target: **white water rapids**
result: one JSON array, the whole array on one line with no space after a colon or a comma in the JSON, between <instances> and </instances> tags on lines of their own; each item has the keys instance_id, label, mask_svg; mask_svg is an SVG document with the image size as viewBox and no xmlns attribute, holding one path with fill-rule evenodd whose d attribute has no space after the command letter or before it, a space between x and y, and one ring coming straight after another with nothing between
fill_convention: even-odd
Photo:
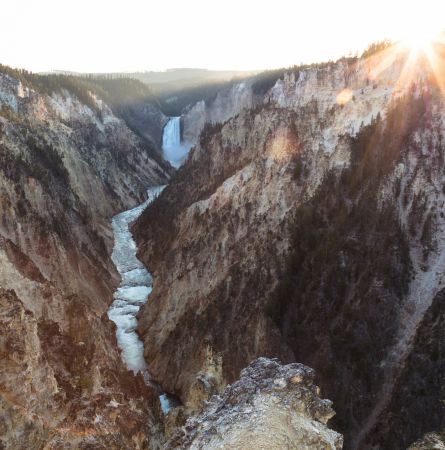
<instances>
[{"instance_id":1,"label":"white water rapids","mask_svg":"<svg viewBox=\"0 0 445 450\"><path fill-rule=\"evenodd\" d=\"M144 356L144 349L143 344L136 332L137 322L136 316L140 308L146 301L152 289L152 277L141 261L137 259L136 254L137 248L128 226L138 218L143 211L161 192L164 186L149 188L147 200L135 208L120 213L113 217L112 224L114 235L114 246L112 254L112 259L121 277L120 285L114 294L114 301L108 311L108 317L115 323L117 328L116 335L122 358L127 368L136 374L141 372L146 383L150 383L150 378ZM167 413L170 407L167 395L161 394L160 399L163 412Z\"/></svg>"}]
</instances>

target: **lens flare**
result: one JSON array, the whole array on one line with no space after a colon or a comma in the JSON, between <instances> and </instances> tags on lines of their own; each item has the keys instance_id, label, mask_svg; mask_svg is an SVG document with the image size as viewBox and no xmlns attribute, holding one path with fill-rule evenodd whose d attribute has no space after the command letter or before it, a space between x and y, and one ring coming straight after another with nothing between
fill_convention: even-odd
<instances>
[{"instance_id":1,"label":"lens flare","mask_svg":"<svg viewBox=\"0 0 445 450\"><path fill-rule=\"evenodd\" d=\"M339 106L343 106L345 105L351 100L353 96L353 92L349 89L347 88L345 89L344 89L337 95L336 100L337 104L341 105Z\"/></svg>"}]
</instances>

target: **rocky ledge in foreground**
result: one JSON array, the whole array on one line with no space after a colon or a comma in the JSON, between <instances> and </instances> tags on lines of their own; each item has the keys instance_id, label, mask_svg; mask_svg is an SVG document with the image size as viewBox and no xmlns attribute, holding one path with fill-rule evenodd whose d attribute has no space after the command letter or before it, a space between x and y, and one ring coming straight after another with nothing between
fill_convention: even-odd
<instances>
[{"instance_id":1,"label":"rocky ledge in foreground","mask_svg":"<svg viewBox=\"0 0 445 450\"><path fill-rule=\"evenodd\" d=\"M261 357L257 359L241 372L240 379L225 389L221 396L213 396L201 414L188 420L185 425L169 441L163 449L214 449L218 448L231 449L300 449L342 449L343 436L328 428L327 421L336 414L331 407L332 401L319 398L319 389L314 383L315 372L311 368L297 363L282 365L278 360Z\"/></svg>"},{"instance_id":2,"label":"rocky ledge in foreground","mask_svg":"<svg viewBox=\"0 0 445 450\"><path fill-rule=\"evenodd\" d=\"M445 434L443 433L430 432L428 433L409 447L408 450L445 450Z\"/></svg>"}]
</instances>

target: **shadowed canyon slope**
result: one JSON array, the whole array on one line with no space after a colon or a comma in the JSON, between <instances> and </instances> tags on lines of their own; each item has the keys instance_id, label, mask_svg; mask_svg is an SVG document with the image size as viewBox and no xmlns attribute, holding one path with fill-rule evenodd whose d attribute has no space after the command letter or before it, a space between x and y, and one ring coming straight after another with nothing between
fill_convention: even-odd
<instances>
[{"instance_id":1,"label":"shadowed canyon slope","mask_svg":"<svg viewBox=\"0 0 445 450\"><path fill-rule=\"evenodd\" d=\"M286 362L297 361L316 368L324 395L333 400L337 414L333 424L345 437L345 448L368 448L372 443L383 448L405 448L423 433L442 425L441 382L431 380L431 373L440 372L442 357L435 330L420 338L436 319L429 311L440 306L434 300L443 287L445 260L442 246L445 231L443 182L444 160L444 109L440 89L426 63L415 66L409 80L402 78L406 57L402 54L385 64L384 55L378 54L366 59L344 59L334 63L290 72L265 91L259 100L230 104L230 96L206 105L204 115L226 121L205 126L185 164L181 167L160 197L145 211L133 227L141 259L154 271L154 291L140 314L139 329L145 343L145 353L151 374L167 391L179 395L189 410L200 410L204 400L238 378L238 372L257 356L277 356ZM412 383L425 385L424 393L416 396L415 408L402 393ZM416 358L432 357L429 370L411 370ZM252 99L252 86L245 82L241 98ZM400 408L411 411L404 418L396 415ZM390 422L401 431L388 432ZM187 112L183 123L187 131ZM436 358L429 355L436 348Z\"/></svg>"}]
</instances>

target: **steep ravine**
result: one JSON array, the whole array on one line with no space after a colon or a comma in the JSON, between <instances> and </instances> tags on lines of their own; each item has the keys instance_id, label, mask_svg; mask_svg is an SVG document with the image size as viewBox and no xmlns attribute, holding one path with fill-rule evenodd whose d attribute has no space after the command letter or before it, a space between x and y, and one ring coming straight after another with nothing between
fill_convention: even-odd
<instances>
[{"instance_id":1,"label":"steep ravine","mask_svg":"<svg viewBox=\"0 0 445 450\"><path fill-rule=\"evenodd\" d=\"M177 392L186 400L198 373L207 371L207 349L227 356L217 376L226 381L234 379L242 368L258 355L280 356L285 362L293 359L292 353L283 344L278 334L262 311L266 299L273 291L288 243L286 237L288 221L295 204L306 195L311 196L327 170L348 164L349 150L338 136L368 120L389 102L391 92L387 87L393 68L387 70L376 88L365 86L372 63L362 61L352 64L342 61L335 65L288 75L264 96L264 104L254 109L244 109L226 123L207 127L186 163L178 172L159 200L144 212L134 228L142 259L150 263L162 278L154 284L152 302L144 307L139 329L146 339L145 352L152 370L169 375L165 381L168 391ZM335 102L338 92L345 88L345 72L351 73L352 87L358 92L356 100L342 107ZM296 167L307 163L303 181L296 171ZM177 341L188 347L178 351ZM172 352L178 357L166 358Z\"/></svg>"}]
</instances>

